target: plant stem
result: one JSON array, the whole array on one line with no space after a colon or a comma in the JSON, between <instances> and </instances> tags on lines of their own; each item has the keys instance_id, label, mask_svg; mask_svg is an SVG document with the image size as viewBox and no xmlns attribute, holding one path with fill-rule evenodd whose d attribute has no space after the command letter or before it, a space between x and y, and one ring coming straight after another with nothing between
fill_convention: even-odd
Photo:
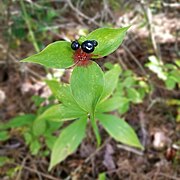
<instances>
[{"instance_id":1,"label":"plant stem","mask_svg":"<svg viewBox=\"0 0 180 180\"><path fill-rule=\"evenodd\" d=\"M25 5L23 0L20 0L20 4L23 12L25 22L26 22L29 32L30 36L31 36L31 40L36 51L37 52L41 51L40 50L38 45L33 31L31 25L30 18L27 13Z\"/></svg>"},{"instance_id":2,"label":"plant stem","mask_svg":"<svg viewBox=\"0 0 180 180\"><path fill-rule=\"evenodd\" d=\"M90 113L90 118L93 130L94 131L97 143L97 147L99 147L101 143L101 138L99 133L98 126L97 126L94 113L92 113L91 115Z\"/></svg>"}]
</instances>

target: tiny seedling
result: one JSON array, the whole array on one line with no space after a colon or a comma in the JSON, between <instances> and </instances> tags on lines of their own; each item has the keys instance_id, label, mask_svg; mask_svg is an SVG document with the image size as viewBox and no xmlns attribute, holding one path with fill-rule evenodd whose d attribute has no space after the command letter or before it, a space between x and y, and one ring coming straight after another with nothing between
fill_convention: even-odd
<instances>
[{"instance_id":1,"label":"tiny seedling","mask_svg":"<svg viewBox=\"0 0 180 180\"><path fill-rule=\"evenodd\" d=\"M149 62L147 63L146 64L147 67L158 76L158 78L164 81L167 89L171 90L175 88L176 86L179 87L180 87L180 60L177 60L173 63L167 63L165 64L159 60L156 56L150 56L149 58Z\"/></svg>"},{"instance_id":2,"label":"tiny seedling","mask_svg":"<svg viewBox=\"0 0 180 180\"><path fill-rule=\"evenodd\" d=\"M49 170L51 170L54 166L62 161L76 150L84 138L85 137L86 125L88 121L90 121L96 138L98 147L101 143L101 139L97 124L97 120L101 124L106 131L116 140L125 144L143 149L133 129L125 120L108 113L118 109L121 103L117 97L119 93L113 93L118 91L117 86L121 69L117 64L112 69L105 73L101 69L97 63L92 60L94 59L106 56L115 51L121 44L129 27L115 29L111 28L99 28L89 34L85 37L81 37L77 40L72 42L60 41L55 42L49 45L39 53L22 60L22 62L30 62L40 64L48 68L55 68L64 69L73 67L73 71L70 80L70 84L62 84L55 80L47 80L46 82L53 94L61 103L52 106L46 110L35 120L34 125L38 127L33 129L36 131L41 131L41 127L39 123L44 121L44 119L49 119L56 122L68 121L72 120L72 123L61 131L52 148L51 159Z\"/></svg>"}]
</instances>

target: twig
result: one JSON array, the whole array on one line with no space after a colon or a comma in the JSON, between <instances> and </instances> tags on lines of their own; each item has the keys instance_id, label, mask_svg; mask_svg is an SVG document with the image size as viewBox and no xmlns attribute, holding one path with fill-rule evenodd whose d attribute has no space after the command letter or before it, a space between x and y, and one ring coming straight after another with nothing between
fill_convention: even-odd
<instances>
[{"instance_id":1,"label":"twig","mask_svg":"<svg viewBox=\"0 0 180 180\"><path fill-rule=\"evenodd\" d=\"M27 159L27 157L25 157L22 162L20 166L21 166L21 169L19 171L16 177L16 180L20 180L21 178L22 169L24 169L22 167L24 167Z\"/></svg>"},{"instance_id":2,"label":"twig","mask_svg":"<svg viewBox=\"0 0 180 180\"><path fill-rule=\"evenodd\" d=\"M168 3L162 2L164 3L162 3L164 7L167 7L179 9L180 7L180 3L170 3L172 4Z\"/></svg>"},{"instance_id":3,"label":"twig","mask_svg":"<svg viewBox=\"0 0 180 180\"><path fill-rule=\"evenodd\" d=\"M41 80L44 80L46 78L42 76L37 73L26 66L27 67L25 67L27 71L35 77Z\"/></svg>"},{"instance_id":4,"label":"twig","mask_svg":"<svg viewBox=\"0 0 180 180\"><path fill-rule=\"evenodd\" d=\"M58 178L52 176L39 171L31 168L24 165L23 164L22 169L23 169L33 172L37 174L39 174L43 177L51 180L60 180L62 179ZM16 163L11 163L16 165L18 166L22 166L20 164Z\"/></svg>"},{"instance_id":5,"label":"twig","mask_svg":"<svg viewBox=\"0 0 180 180\"><path fill-rule=\"evenodd\" d=\"M144 75L147 76L147 74L144 68L143 67L133 54L127 47L126 45L122 44L122 46L125 50L131 57L141 70Z\"/></svg>"},{"instance_id":6,"label":"twig","mask_svg":"<svg viewBox=\"0 0 180 180\"><path fill-rule=\"evenodd\" d=\"M163 99L159 98L158 98L151 100L151 102L147 109L148 112L156 103L163 102Z\"/></svg>"},{"instance_id":7,"label":"twig","mask_svg":"<svg viewBox=\"0 0 180 180\"><path fill-rule=\"evenodd\" d=\"M94 19L90 18L83 13L72 4L71 0L67 0L67 2L70 8L74 11L79 15L90 22L96 25L97 26L99 26L99 22L98 24Z\"/></svg>"},{"instance_id":8,"label":"twig","mask_svg":"<svg viewBox=\"0 0 180 180\"><path fill-rule=\"evenodd\" d=\"M118 143L117 147L124 150L134 153L141 156L144 154L143 151L140 151L131 147L125 145L119 144Z\"/></svg>"},{"instance_id":9,"label":"twig","mask_svg":"<svg viewBox=\"0 0 180 180\"><path fill-rule=\"evenodd\" d=\"M87 163L91 158L92 160L92 156L93 158L104 146L105 148L105 146L109 141L110 143L111 138L110 137L97 149L96 150L96 151L91 154L88 158L86 158L84 162Z\"/></svg>"},{"instance_id":10,"label":"twig","mask_svg":"<svg viewBox=\"0 0 180 180\"><path fill-rule=\"evenodd\" d=\"M180 177L171 176L164 173L157 172L159 173L155 174L158 176L162 176L168 178L172 180L180 180Z\"/></svg>"},{"instance_id":11,"label":"twig","mask_svg":"<svg viewBox=\"0 0 180 180\"><path fill-rule=\"evenodd\" d=\"M177 56L180 57L180 51L178 45L178 38L180 35L180 30L176 30L176 35L175 44L175 48Z\"/></svg>"},{"instance_id":12,"label":"twig","mask_svg":"<svg viewBox=\"0 0 180 180\"><path fill-rule=\"evenodd\" d=\"M11 15L10 10L11 2L12 1L8 0L7 5L7 16L6 21L8 37L7 44L6 57L6 62L5 60L6 64L7 68L6 66L7 69L9 65L9 57L10 47L11 37L12 39L11 32L11 26L10 22L9 24Z\"/></svg>"},{"instance_id":13,"label":"twig","mask_svg":"<svg viewBox=\"0 0 180 180\"><path fill-rule=\"evenodd\" d=\"M85 159L83 163L87 163L88 161L92 159L92 157L94 157L107 143L111 140L110 136L100 147L96 149L97 150L93 152L90 156ZM71 174L75 174L77 172L82 168L83 164L79 165ZM72 178L69 176L65 179L68 180Z\"/></svg>"},{"instance_id":14,"label":"twig","mask_svg":"<svg viewBox=\"0 0 180 180\"><path fill-rule=\"evenodd\" d=\"M27 71L33 75L37 78L41 80L46 79L44 77L39 75L39 74L32 70L33 69L28 68L28 66L23 66L23 63L20 67L20 71L22 72ZM12 63L17 64L19 64L19 62L17 58L12 54L10 52L9 56L12 60Z\"/></svg>"},{"instance_id":15,"label":"twig","mask_svg":"<svg viewBox=\"0 0 180 180\"><path fill-rule=\"evenodd\" d=\"M127 70L128 69L126 65L123 61L121 57L117 51L116 50L116 54L118 58L117 57L118 61L124 70Z\"/></svg>"},{"instance_id":16,"label":"twig","mask_svg":"<svg viewBox=\"0 0 180 180\"><path fill-rule=\"evenodd\" d=\"M146 130L145 115L141 110L139 113L140 124L143 137L142 141L142 145L145 147L147 143L147 138L148 134Z\"/></svg>"},{"instance_id":17,"label":"twig","mask_svg":"<svg viewBox=\"0 0 180 180\"><path fill-rule=\"evenodd\" d=\"M41 51L40 50L38 45L33 31L32 28L30 21L30 19L27 13L25 5L23 0L20 0L20 4L24 15L24 19L27 25L29 32L30 35L32 40L33 45L36 51L37 52Z\"/></svg>"},{"instance_id":18,"label":"twig","mask_svg":"<svg viewBox=\"0 0 180 180\"><path fill-rule=\"evenodd\" d=\"M161 52L158 45L157 44L156 39L155 41L154 27L152 19L153 19L152 13L150 7L149 9L148 3L143 0L141 1L140 2L141 6L145 14L146 19L147 19L149 31L150 37L152 42L153 48L157 57L159 58L160 62L162 62Z\"/></svg>"},{"instance_id":19,"label":"twig","mask_svg":"<svg viewBox=\"0 0 180 180\"><path fill-rule=\"evenodd\" d=\"M68 28L66 27L71 27L71 28L75 26L75 24L71 22L72 23L61 24L52 26L48 26L47 24L45 25L47 26L42 29L43 31L47 31L52 30L50 31L54 30L65 27ZM39 33L41 30L41 29L38 31Z\"/></svg>"},{"instance_id":20,"label":"twig","mask_svg":"<svg viewBox=\"0 0 180 180\"><path fill-rule=\"evenodd\" d=\"M102 18L103 20L103 16L106 23L108 16L109 13L109 15L112 19L114 23L115 21L115 19L113 14L109 8L109 5L108 2L109 4L108 0L103 0L104 9L103 10L101 13L101 18L102 16L101 20Z\"/></svg>"},{"instance_id":21,"label":"twig","mask_svg":"<svg viewBox=\"0 0 180 180\"><path fill-rule=\"evenodd\" d=\"M36 2L32 2L32 0L25 0L26 2L35 7L41 9L49 9L49 7L48 6L40 5Z\"/></svg>"}]
</instances>

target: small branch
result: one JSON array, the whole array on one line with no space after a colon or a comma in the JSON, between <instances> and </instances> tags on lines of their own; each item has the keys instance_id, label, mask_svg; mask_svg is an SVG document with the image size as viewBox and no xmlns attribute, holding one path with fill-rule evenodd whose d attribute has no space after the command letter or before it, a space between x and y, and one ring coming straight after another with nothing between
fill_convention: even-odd
<instances>
[{"instance_id":1,"label":"small branch","mask_svg":"<svg viewBox=\"0 0 180 180\"><path fill-rule=\"evenodd\" d=\"M146 19L147 19L149 31L149 34L152 42L153 48L157 57L159 58L160 62L162 62L161 52L160 51L159 47L156 41L154 31L153 18L151 10L148 5L148 3L143 0L140 3L143 10L145 14Z\"/></svg>"},{"instance_id":2,"label":"small branch","mask_svg":"<svg viewBox=\"0 0 180 180\"><path fill-rule=\"evenodd\" d=\"M174 180L179 180L180 178L178 177L177 177L163 173L158 172L156 175L158 176L162 176L169 179Z\"/></svg>"},{"instance_id":3,"label":"small branch","mask_svg":"<svg viewBox=\"0 0 180 180\"><path fill-rule=\"evenodd\" d=\"M74 11L79 15L85 19L99 27L99 24L95 21L93 20L95 19L90 18L83 13L72 4L71 0L67 0L67 2L70 8Z\"/></svg>"},{"instance_id":4,"label":"small branch","mask_svg":"<svg viewBox=\"0 0 180 180\"><path fill-rule=\"evenodd\" d=\"M25 157L22 162L20 166L21 166L21 168L18 173L16 177L16 180L22 179L21 178L21 176L23 168L25 165L27 158L28 157Z\"/></svg>"},{"instance_id":5,"label":"small branch","mask_svg":"<svg viewBox=\"0 0 180 180\"><path fill-rule=\"evenodd\" d=\"M101 149L105 147L105 146L111 139L111 137L109 137L100 147L96 149L96 151L91 154L90 155L90 156L85 159L83 163L88 163ZM76 174L80 169L81 171L81 169L83 165L83 164L79 165L71 174ZM64 180L70 180L71 178L71 176L69 176Z\"/></svg>"},{"instance_id":6,"label":"small branch","mask_svg":"<svg viewBox=\"0 0 180 180\"><path fill-rule=\"evenodd\" d=\"M179 9L180 9L180 3L171 3L171 4L163 2L163 6L166 7L174 8Z\"/></svg>"},{"instance_id":7,"label":"small branch","mask_svg":"<svg viewBox=\"0 0 180 180\"><path fill-rule=\"evenodd\" d=\"M116 54L118 58L117 59L120 64L124 70L127 70L128 69L126 65L123 61L121 57L117 51Z\"/></svg>"},{"instance_id":8,"label":"small branch","mask_svg":"<svg viewBox=\"0 0 180 180\"><path fill-rule=\"evenodd\" d=\"M151 101L151 102L147 109L147 112L151 110L151 109L155 104L160 102L160 103L164 102L163 99L159 98L157 98L152 100Z\"/></svg>"},{"instance_id":9,"label":"small branch","mask_svg":"<svg viewBox=\"0 0 180 180\"><path fill-rule=\"evenodd\" d=\"M6 61L6 66L9 67L9 62L10 64L9 60L10 46L11 41L12 37L11 32L11 25L10 21L11 15L10 9L11 5L11 1L9 0L7 2L7 12L6 23L8 36L7 41L7 46L6 55L6 59L5 63Z\"/></svg>"},{"instance_id":10,"label":"small branch","mask_svg":"<svg viewBox=\"0 0 180 180\"><path fill-rule=\"evenodd\" d=\"M110 136L97 150L96 148L96 151L91 154L88 158L86 158L84 162L87 163L91 158L92 160L92 156L93 157L103 148L104 148L107 143L110 142L111 138Z\"/></svg>"},{"instance_id":11,"label":"small branch","mask_svg":"<svg viewBox=\"0 0 180 180\"><path fill-rule=\"evenodd\" d=\"M127 46L123 44L121 45L125 50L131 57L141 70L144 75L147 76L147 74L145 70L141 64L136 58L133 54L127 47Z\"/></svg>"},{"instance_id":12,"label":"small branch","mask_svg":"<svg viewBox=\"0 0 180 180\"><path fill-rule=\"evenodd\" d=\"M136 149L125 145L119 144L118 143L117 147L124 150L128 151L141 156L144 154L143 151L140 151Z\"/></svg>"},{"instance_id":13,"label":"small branch","mask_svg":"<svg viewBox=\"0 0 180 180\"><path fill-rule=\"evenodd\" d=\"M142 139L142 145L145 147L147 143L147 140L148 134L146 130L146 124L145 120L146 122L145 115L141 110L139 113L140 125L143 138Z\"/></svg>"},{"instance_id":14,"label":"small branch","mask_svg":"<svg viewBox=\"0 0 180 180\"><path fill-rule=\"evenodd\" d=\"M45 178L52 180L60 180L62 179L58 178L52 176L39 171L31 168L24 165L23 164L22 169L24 169L37 174L38 175L40 175ZM20 164L16 163L11 163L17 166L22 166Z\"/></svg>"},{"instance_id":15,"label":"small branch","mask_svg":"<svg viewBox=\"0 0 180 180\"><path fill-rule=\"evenodd\" d=\"M33 31L31 26L30 19L27 13L25 5L23 0L20 0L20 4L24 15L24 19L26 23L31 37L33 45L37 53L38 52L40 51L40 50L38 45Z\"/></svg>"}]
</instances>

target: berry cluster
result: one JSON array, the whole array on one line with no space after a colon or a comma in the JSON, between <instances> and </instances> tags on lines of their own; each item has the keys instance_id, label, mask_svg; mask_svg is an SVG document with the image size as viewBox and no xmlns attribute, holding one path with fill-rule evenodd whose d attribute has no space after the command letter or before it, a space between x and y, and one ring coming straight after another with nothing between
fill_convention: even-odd
<instances>
[{"instance_id":1,"label":"berry cluster","mask_svg":"<svg viewBox=\"0 0 180 180\"><path fill-rule=\"evenodd\" d=\"M80 45L78 41L76 40L71 43L71 48L74 50L78 50L81 46L82 51L86 53L92 53L97 45L98 45L98 42L94 40L87 40L85 41Z\"/></svg>"}]
</instances>

